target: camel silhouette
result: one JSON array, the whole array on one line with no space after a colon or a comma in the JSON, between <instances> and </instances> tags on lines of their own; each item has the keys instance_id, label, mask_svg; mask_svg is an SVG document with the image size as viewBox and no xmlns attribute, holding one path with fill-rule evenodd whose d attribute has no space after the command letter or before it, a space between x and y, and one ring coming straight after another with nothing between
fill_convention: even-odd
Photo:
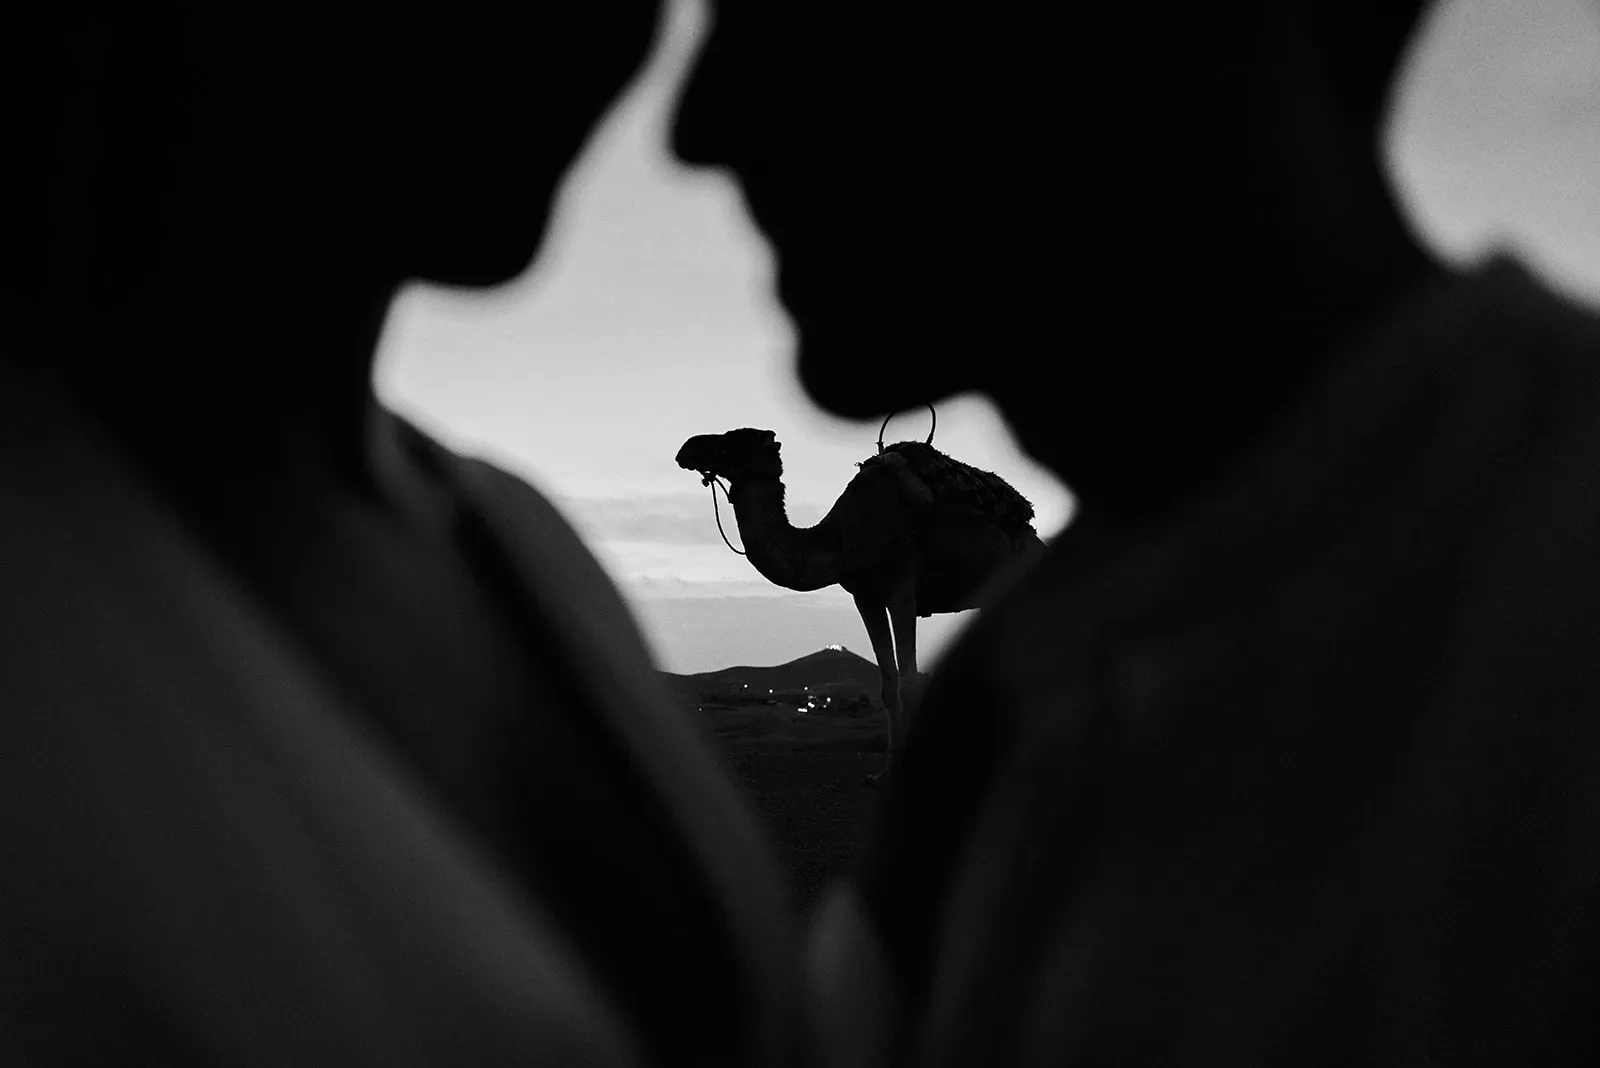
<instances>
[{"instance_id":1,"label":"camel silhouette","mask_svg":"<svg viewBox=\"0 0 1600 1068\"><path fill-rule=\"evenodd\" d=\"M787 589L810 591L838 584L852 595L870 639L880 673L889 736L885 763L865 781L875 785L891 770L920 681L916 655L916 618L977 608L996 577L1042 552L1043 544L1032 525L1033 505L999 476L960 463L924 442L893 443L863 463L824 518L813 527L794 527L786 513L780 443L772 430L742 428L689 438L675 456L678 466L699 473L706 484L719 477L729 482L727 492L750 563L768 580Z\"/></svg>"}]
</instances>

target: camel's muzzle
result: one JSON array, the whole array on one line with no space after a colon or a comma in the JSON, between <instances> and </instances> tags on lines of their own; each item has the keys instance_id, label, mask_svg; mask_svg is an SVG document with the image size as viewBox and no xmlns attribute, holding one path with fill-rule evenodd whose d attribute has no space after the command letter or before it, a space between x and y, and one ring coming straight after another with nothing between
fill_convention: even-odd
<instances>
[{"instance_id":1,"label":"camel's muzzle","mask_svg":"<svg viewBox=\"0 0 1600 1068\"><path fill-rule=\"evenodd\" d=\"M703 478L709 478L709 471L713 464L708 462L714 454L708 447L708 442L704 440L704 435L687 440L676 454L675 461L680 468L695 471L701 474Z\"/></svg>"}]
</instances>

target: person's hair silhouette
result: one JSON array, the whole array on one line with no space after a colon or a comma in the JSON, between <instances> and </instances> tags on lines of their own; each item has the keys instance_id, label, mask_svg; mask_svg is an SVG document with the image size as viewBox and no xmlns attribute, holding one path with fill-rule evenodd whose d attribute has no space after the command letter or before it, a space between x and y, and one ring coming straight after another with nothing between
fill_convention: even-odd
<instances>
[{"instance_id":1,"label":"person's hair silhouette","mask_svg":"<svg viewBox=\"0 0 1600 1068\"><path fill-rule=\"evenodd\" d=\"M375 403L370 382L374 348L390 296L408 279L477 287L516 276L539 248L556 185L600 115L644 56L656 12L653 0L429 5L338 0L255 9L205 3L57 5L11 24L9 171L21 178L0 383L0 707L0 1063L191 1063L773 1063L789 1057L786 911L775 869L729 783L665 700L629 615L599 568L543 497L505 472L449 452Z\"/></svg>"},{"instance_id":2,"label":"person's hair silhouette","mask_svg":"<svg viewBox=\"0 0 1600 1068\"><path fill-rule=\"evenodd\" d=\"M1080 500L1080 515L1027 579L1000 595L943 660L918 710L853 892L841 891L822 909L811 949L827 1044L838 1057L899 1064L1588 1063L1598 1052L1585 997L1599 971L1599 681L1592 647L1599 625L1600 324L1505 260L1462 274L1434 265L1406 229L1388 191L1377 150L1388 90L1422 5L1254 2L1216 5L1097 4L942 15L909 5L723 5L678 115L674 145L688 162L730 167L778 255L779 292L798 329L800 380L833 413L864 417L971 389L992 393L1025 447L1059 473Z\"/></svg>"}]
</instances>

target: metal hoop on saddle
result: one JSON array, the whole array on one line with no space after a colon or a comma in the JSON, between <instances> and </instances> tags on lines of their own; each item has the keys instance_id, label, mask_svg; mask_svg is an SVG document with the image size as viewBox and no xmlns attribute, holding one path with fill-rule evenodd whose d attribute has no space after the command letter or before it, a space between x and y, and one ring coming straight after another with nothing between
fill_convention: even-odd
<instances>
[{"instance_id":1,"label":"metal hoop on saddle","mask_svg":"<svg viewBox=\"0 0 1600 1068\"><path fill-rule=\"evenodd\" d=\"M929 408L932 417L929 433L923 444L931 445L937 425L937 413L933 404L927 402L925 406ZM889 422L896 413L890 412L884 419L881 425L877 443L877 450L880 455L884 450L883 435Z\"/></svg>"}]
</instances>

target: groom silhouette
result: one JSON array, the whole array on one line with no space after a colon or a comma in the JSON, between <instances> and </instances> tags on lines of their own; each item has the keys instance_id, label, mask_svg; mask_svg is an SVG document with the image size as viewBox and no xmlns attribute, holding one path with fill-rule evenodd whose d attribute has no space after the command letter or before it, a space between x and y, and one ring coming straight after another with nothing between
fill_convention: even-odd
<instances>
[{"instance_id":1,"label":"groom silhouette","mask_svg":"<svg viewBox=\"0 0 1600 1068\"><path fill-rule=\"evenodd\" d=\"M854 886L838 887L818 916L810 954L829 1045L841 1060L903 1064L1590 1063L1598 1051L1587 996L1599 974L1600 678L1592 645L1600 620L1600 324L1506 257L1465 272L1435 264L1400 218L1377 152L1389 93L1423 4L1226 3L978 9L955 21L909 5L723 5L678 114L674 146L689 163L730 167L778 257L778 290L797 327L799 380L823 408L859 419L974 389L993 396L1025 448L1059 474L1079 500L1079 516L1026 579L997 594L940 665L917 713Z\"/></svg>"}]
</instances>

